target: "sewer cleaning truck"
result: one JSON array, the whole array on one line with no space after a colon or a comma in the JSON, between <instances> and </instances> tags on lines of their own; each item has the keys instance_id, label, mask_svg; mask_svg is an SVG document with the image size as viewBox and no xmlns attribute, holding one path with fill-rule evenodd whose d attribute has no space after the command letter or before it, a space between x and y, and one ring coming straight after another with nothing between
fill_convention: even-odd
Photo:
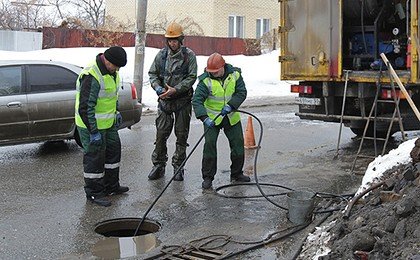
<instances>
[{"instance_id":1,"label":"sewer cleaning truck","mask_svg":"<svg viewBox=\"0 0 420 260\"><path fill-rule=\"evenodd\" d=\"M280 52L279 56L281 80L291 80L299 83L291 86L291 91L299 94L296 100L299 106L298 116L303 119L342 123L358 135L362 135L372 107L376 104L375 118L388 118L388 122L378 120L376 125L370 123L366 135L372 135L374 130L379 135L386 134L394 111L398 102L404 130L420 130L420 124L407 99L389 73L393 69L409 95L409 99L418 107L420 103L419 54L419 0L280 0L280 22L279 26L280 44ZM400 130L399 123L393 123L391 134ZM389 62L385 64L380 53L384 53ZM380 100L388 100L391 102L375 102L375 96ZM393 68L388 68L389 63ZM396 90L392 91L392 85Z\"/></svg>"}]
</instances>

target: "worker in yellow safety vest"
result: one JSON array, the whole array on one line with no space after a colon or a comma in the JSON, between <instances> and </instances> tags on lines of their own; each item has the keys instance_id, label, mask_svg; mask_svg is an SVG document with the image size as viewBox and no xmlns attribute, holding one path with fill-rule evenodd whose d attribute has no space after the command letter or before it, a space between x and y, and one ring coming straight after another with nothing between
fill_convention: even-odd
<instances>
[{"instance_id":1,"label":"worker in yellow safety vest","mask_svg":"<svg viewBox=\"0 0 420 260\"><path fill-rule=\"evenodd\" d=\"M244 155L244 140L240 116L238 112L235 112L246 99L247 93L244 80L241 75L241 70L238 68L226 63L223 57L218 53L214 53L207 59L207 66L204 73L199 76L199 82L193 96L192 103L196 118L200 119L204 124L204 131L206 131L201 170L203 179L202 186L203 189L211 189L213 180L217 170L217 141L219 133L222 128L229 142L231 163L230 170L230 178L232 182L250 182L250 177L243 175Z\"/></svg>"},{"instance_id":2,"label":"worker in yellow safety vest","mask_svg":"<svg viewBox=\"0 0 420 260\"><path fill-rule=\"evenodd\" d=\"M116 46L108 48L104 53L98 54L95 60L82 70L77 80L76 85L75 121L80 139L84 149L83 160L84 179L85 183L84 189L88 200L96 204L107 207L112 204L106 196L116 194L121 194L127 192L130 188L119 185L119 171L121 155L121 142L117 131L119 126L122 122L121 114L117 111L118 97L118 88L120 81L118 70L127 64L127 56L125 50L121 47Z\"/></svg>"}]
</instances>

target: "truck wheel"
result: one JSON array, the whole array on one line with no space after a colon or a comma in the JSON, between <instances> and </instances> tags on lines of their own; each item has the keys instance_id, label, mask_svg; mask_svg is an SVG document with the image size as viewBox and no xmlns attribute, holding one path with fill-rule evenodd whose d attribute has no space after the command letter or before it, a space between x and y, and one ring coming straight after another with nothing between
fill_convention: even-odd
<instances>
[{"instance_id":1,"label":"truck wheel","mask_svg":"<svg viewBox=\"0 0 420 260\"><path fill-rule=\"evenodd\" d=\"M77 144L82 148L83 148L83 146L81 142L79 134L76 128L74 135L74 139Z\"/></svg>"},{"instance_id":2,"label":"truck wheel","mask_svg":"<svg viewBox=\"0 0 420 260\"><path fill-rule=\"evenodd\" d=\"M360 137L362 137L363 136L364 128L350 128L353 133ZM376 131L376 137L379 138L386 138L387 132L385 131ZM368 137L372 137L374 136L373 132L373 128L369 126L368 130L367 128L366 136ZM396 131L391 131L390 136L392 136L395 132Z\"/></svg>"}]
</instances>

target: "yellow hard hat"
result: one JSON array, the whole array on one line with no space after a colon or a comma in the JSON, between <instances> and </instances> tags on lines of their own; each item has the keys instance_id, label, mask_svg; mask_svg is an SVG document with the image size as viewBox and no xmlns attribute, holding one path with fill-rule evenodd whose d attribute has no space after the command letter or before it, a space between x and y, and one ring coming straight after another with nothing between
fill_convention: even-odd
<instances>
[{"instance_id":1,"label":"yellow hard hat","mask_svg":"<svg viewBox=\"0 0 420 260\"><path fill-rule=\"evenodd\" d=\"M168 25L165 35L166 38L177 38L181 36L183 36L183 29L181 25L175 22L173 22Z\"/></svg>"}]
</instances>

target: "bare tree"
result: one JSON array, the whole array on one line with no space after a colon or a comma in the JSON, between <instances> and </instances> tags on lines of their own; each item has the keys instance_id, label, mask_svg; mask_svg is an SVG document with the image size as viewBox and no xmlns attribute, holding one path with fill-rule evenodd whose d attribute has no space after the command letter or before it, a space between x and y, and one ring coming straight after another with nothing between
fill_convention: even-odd
<instances>
[{"instance_id":1,"label":"bare tree","mask_svg":"<svg viewBox=\"0 0 420 260\"><path fill-rule=\"evenodd\" d=\"M50 14L45 11L46 3L44 3L45 0L14 1L3 0L0 8L0 28L10 30L35 29L39 27L47 24L51 24Z\"/></svg>"},{"instance_id":2,"label":"bare tree","mask_svg":"<svg viewBox=\"0 0 420 260\"><path fill-rule=\"evenodd\" d=\"M200 25L193 20L193 18L187 16L181 19L177 19L174 21L178 23L183 27L184 33L185 35L202 36L204 35L204 32ZM146 24L146 31L156 33L163 33L165 32L167 27L171 21L168 20L166 13L164 13L160 12L155 19L154 19Z\"/></svg>"},{"instance_id":3,"label":"bare tree","mask_svg":"<svg viewBox=\"0 0 420 260\"><path fill-rule=\"evenodd\" d=\"M62 9L70 5L72 1L68 0L49 0L47 1L49 5L54 7L57 12L57 15L60 20L68 19L67 18L71 16L70 15L70 14Z\"/></svg>"},{"instance_id":4,"label":"bare tree","mask_svg":"<svg viewBox=\"0 0 420 260\"><path fill-rule=\"evenodd\" d=\"M86 22L93 28L98 28L104 25L105 17L105 0L71 0L71 3L75 6L81 11L79 19L87 21Z\"/></svg>"}]
</instances>

